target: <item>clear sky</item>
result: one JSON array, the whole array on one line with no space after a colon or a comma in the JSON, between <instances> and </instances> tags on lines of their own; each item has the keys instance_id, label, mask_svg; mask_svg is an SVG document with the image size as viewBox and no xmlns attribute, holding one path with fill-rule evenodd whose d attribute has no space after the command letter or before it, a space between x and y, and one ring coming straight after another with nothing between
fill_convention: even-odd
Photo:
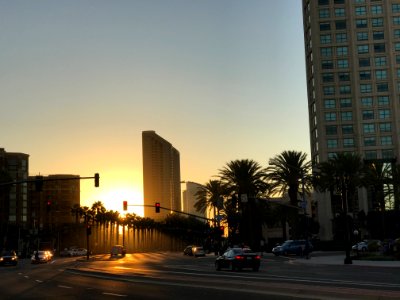
<instances>
[{"instance_id":1,"label":"clear sky","mask_svg":"<svg viewBox=\"0 0 400 300\"><path fill-rule=\"evenodd\" d=\"M141 131L154 130L180 151L182 180L204 183L213 178L228 161L239 159L253 159L266 168L269 159L285 150L294 150L309 153L309 139L301 0L96 0L0 0L0 146L8 152L22 152L30 155L29 175L70 174L93 176L95 172L100 173L100 188L94 189L93 180L81 180L81 204L89 206L95 201L102 201L107 209L122 210L122 200L128 200L129 204L141 204L143 200ZM141 214L141 210L131 206L132 211Z\"/></svg>"}]
</instances>

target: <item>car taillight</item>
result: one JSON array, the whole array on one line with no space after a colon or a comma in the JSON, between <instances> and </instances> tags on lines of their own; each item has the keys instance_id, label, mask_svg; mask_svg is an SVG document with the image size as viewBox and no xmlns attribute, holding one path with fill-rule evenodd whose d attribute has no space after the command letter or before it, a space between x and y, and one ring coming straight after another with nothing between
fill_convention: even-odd
<instances>
[{"instance_id":1,"label":"car taillight","mask_svg":"<svg viewBox=\"0 0 400 300\"><path fill-rule=\"evenodd\" d=\"M236 258L235 259L239 260L243 260L245 258L242 256L238 255L234 257Z\"/></svg>"},{"instance_id":2,"label":"car taillight","mask_svg":"<svg viewBox=\"0 0 400 300\"><path fill-rule=\"evenodd\" d=\"M261 258L261 256L260 255L256 255L255 258L255 259L260 260Z\"/></svg>"}]
</instances>

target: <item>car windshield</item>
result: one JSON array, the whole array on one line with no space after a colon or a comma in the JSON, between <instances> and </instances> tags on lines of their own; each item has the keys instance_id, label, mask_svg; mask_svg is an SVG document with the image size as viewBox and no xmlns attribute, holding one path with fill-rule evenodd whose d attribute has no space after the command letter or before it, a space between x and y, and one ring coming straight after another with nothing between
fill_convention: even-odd
<instances>
[{"instance_id":1,"label":"car windshield","mask_svg":"<svg viewBox=\"0 0 400 300\"><path fill-rule=\"evenodd\" d=\"M14 255L16 254L12 251L3 251L1 255L3 256L7 256Z\"/></svg>"}]
</instances>

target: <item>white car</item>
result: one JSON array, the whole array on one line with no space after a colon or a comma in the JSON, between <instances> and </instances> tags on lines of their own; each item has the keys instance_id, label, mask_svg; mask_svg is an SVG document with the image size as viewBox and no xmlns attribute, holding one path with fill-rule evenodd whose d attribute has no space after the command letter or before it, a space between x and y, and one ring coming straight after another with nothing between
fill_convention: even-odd
<instances>
[{"instance_id":1,"label":"white car","mask_svg":"<svg viewBox=\"0 0 400 300\"><path fill-rule=\"evenodd\" d=\"M352 250L354 251L358 251L365 252L368 250L368 242L366 241L362 241L352 246Z\"/></svg>"},{"instance_id":2,"label":"white car","mask_svg":"<svg viewBox=\"0 0 400 300\"><path fill-rule=\"evenodd\" d=\"M71 256L83 256L87 255L87 249L83 248L78 248L76 249L71 249Z\"/></svg>"}]
</instances>

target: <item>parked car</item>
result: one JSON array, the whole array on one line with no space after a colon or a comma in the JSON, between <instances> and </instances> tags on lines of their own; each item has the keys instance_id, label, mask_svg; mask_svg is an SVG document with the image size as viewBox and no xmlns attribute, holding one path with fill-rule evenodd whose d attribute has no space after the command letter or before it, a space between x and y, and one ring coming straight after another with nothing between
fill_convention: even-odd
<instances>
[{"instance_id":1,"label":"parked car","mask_svg":"<svg viewBox=\"0 0 400 300\"><path fill-rule=\"evenodd\" d=\"M205 253L205 252L204 248L200 246L190 245L186 247L183 252L185 256L186 255L198 257L207 255Z\"/></svg>"},{"instance_id":2,"label":"parked car","mask_svg":"<svg viewBox=\"0 0 400 300\"><path fill-rule=\"evenodd\" d=\"M111 257L115 257L122 256L122 257L126 255L126 250L124 246L122 245L115 245L111 248L110 255L111 253Z\"/></svg>"},{"instance_id":3,"label":"parked car","mask_svg":"<svg viewBox=\"0 0 400 300\"><path fill-rule=\"evenodd\" d=\"M31 263L34 264L42 263L46 263L52 260L52 256L49 251L46 251L40 250L38 251L34 251L31 257Z\"/></svg>"},{"instance_id":4,"label":"parked car","mask_svg":"<svg viewBox=\"0 0 400 300\"><path fill-rule=\"evenodd\" d=\"M363 252L370 251L374 252L383 250L383 243L379 240L364 240L352 246L352 250L355 251L359 251Z\"/></svg>"},{"instance_id":5,"label":"parked car","mask_svg":"<svg viewBox=\"0 0 400 300\"><path fill-rule=\"evenodd\" d=\"M282 255L286 256L291 255L307 255L311 253L313 249L313 246L310 241L302 240L286 240L282 245L278 245L272 249L272 253L277 256Z\"/></svg>"},{"instance_id":6,"label":"parked car","mask_svg":"<svg viewBox=\"0 0 400 300\"><path fill-rule=\"evenodd\" d=\"M18 262L18 257L15 252L16 251L8 250L3 250L0 256L0 265L4 265L2 266L8 265L12 265L16 266Z\"/></svg>"},{"instance_id":7,"label":"parked car","mask_svg":"<svg viewBox=\"0 0 400 300\"><path fill-rule=\"evenodd\" d=\"M236 270L241 270L244 268L250 268L254 271L258 271L260 267L261 256L254 252L249 248L228 248L222 255L216 258L215 265L215 269L218 271L223 268L227 268L233 271Z\"/></svg>"}]
</instances>

